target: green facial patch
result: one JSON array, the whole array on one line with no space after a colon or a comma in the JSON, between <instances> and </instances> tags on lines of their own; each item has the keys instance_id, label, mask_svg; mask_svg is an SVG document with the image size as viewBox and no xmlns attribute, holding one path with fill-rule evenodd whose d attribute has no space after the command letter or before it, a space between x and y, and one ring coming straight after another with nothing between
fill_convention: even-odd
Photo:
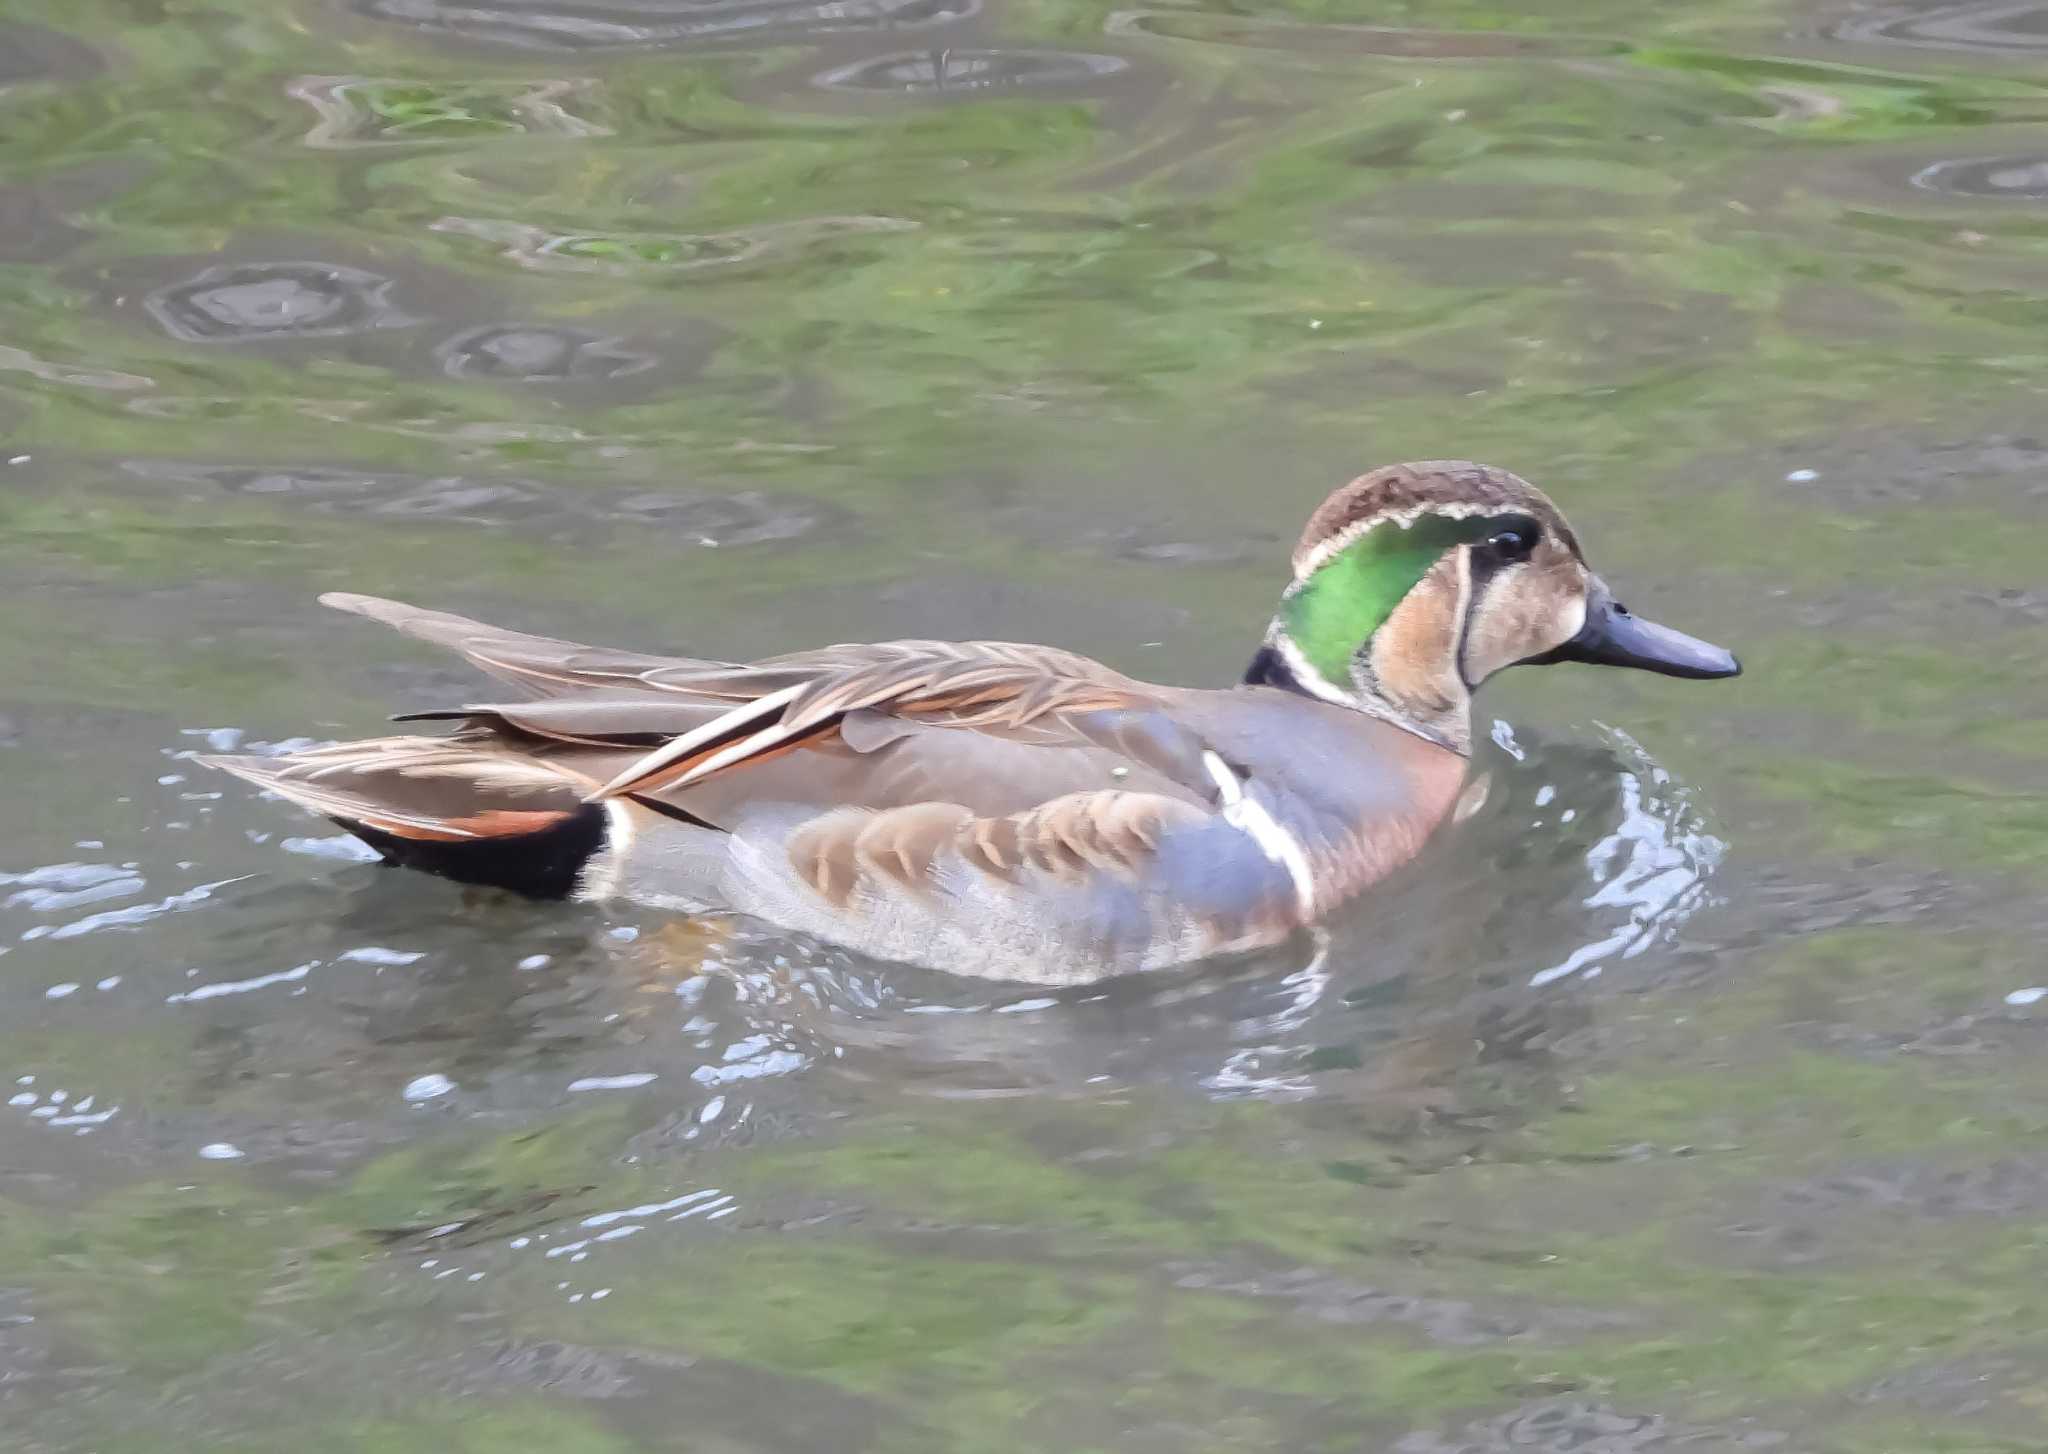
<instances>
[{"instance_id":1,"label":"green facial patch","mask_svg":"<svg viewBox=\"0 0 2048 1454\"><path fill-rule=\"evenodd\" d=\"M1329 683L1344 689L1351 685L1349 666L1357 650L1376 633L1403 598L1449 548L1484 538L1499 526L1496 516L1454 517L1427 512L1405 526L1384 520L1319 568L1284 600L1281 610L1285 628L1309 664Z\"/></svg>"}]
</instances>

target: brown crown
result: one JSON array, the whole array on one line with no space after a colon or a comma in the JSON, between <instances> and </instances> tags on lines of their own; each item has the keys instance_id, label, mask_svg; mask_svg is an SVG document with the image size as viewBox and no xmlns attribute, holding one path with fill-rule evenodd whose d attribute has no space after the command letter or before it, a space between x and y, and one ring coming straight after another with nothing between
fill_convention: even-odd
<instances>
[{"instance_id":1,"label":"brown crown","mask_svg":"<svg viewBox=\"0 0 2048 1454\"><path fill-rule=\"evenodd\" d=\"M1483 510L1519 511L1533 516L1577 549L1576 540L1554 505L1535 487L1508 471L1467 461L1437 460L1382 466L1335 490L1311 515L1293 555L1297 568L1315 545L1361 522L1422 507L1450 504L1476 506Z\"/></svg>"}]
</instances>

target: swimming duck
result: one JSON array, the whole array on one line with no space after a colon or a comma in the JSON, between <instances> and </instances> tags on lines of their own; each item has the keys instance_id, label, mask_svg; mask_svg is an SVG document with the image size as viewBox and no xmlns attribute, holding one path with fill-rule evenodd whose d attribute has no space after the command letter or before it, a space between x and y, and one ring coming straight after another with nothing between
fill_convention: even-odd
<instances>
[{"instance_id":1,"label":"swimming duck","mask_svg":"<svg viewBox=\"0 0 2048 1454\"><path fill-rule=\"evenodd\" d=\"M1325 917L1413 856L1458 802L1469 762L1473 690L1499 670L1520 663L1590 662L1695 678L1733 677L1741 667L1726 650L1630 614L1586 566L1576 536L1547 496L1512 473L1466 461L1429 461L1380 468L1338 489L1313 514L1292 556L1292 577L1241 684L1217 690L1154 685L1055 647L994 642L905 641L832 646L742 664L585 647L367 596L333 592L321 601L455 651L523 696L398 717L461 723L451 736L390 736L273 757L216 757L208 761L338 823L393 863L537 896L750 914L872 956L992 978L1061 985L1272 945Z\"/></svg>"}]
</instances>

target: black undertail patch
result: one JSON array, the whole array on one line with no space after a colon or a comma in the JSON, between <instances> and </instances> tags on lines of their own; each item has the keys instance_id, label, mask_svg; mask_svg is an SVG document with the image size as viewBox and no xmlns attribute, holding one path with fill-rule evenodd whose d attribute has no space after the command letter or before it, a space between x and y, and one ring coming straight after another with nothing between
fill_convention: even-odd
<instances>
[{"instance_id":1,"label":"black undertail patch","mask_svg":"<svg viewBox=\"0 0 2048 1454\"><path fill-rule=\"evenodd\" d=\"M407 838L343 818L333 820L376 850L386 863L430 873L461 883L502 888L535 899L566 899L576 890L582 870L609 840L608 815L600 803L585 803L536 830L451 840Z\"/></svg>"}]
</instances>

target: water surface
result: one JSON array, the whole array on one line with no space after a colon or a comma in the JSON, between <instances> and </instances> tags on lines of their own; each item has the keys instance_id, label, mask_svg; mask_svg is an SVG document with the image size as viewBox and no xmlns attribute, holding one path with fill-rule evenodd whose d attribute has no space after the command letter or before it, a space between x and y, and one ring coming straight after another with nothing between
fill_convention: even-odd
<instances>
[{"instance_id":1,"label":"water surface","mask_svg":"<svg viewBox=\"0 0 2048 1454\"><path fill-rule=\"evenodd\" d=\"M0 0L0 1188L0 1448L30 1450L1344 1451L2045 1449L2048 1049L2048 604L2036 538L2048 506L2048 6L1275 0L1249 5L743 0ZM1330 486L1374 462L1449 455L1497 461L1551 488L1632 605L1737 647L1749 672L1713 688L1576 669L1512 674L1484 695L1486 805L1320 942L1232 965L1052 995L865 962L758 924L534 906L377 869L346 838L189 761L378 730L385 712L466 697L461 667L312 603L323 588L381 592L578 638L744 657L838 639L938 633L1049 640L1170 681L1229 681L1256 643L1299 520Z\"/></svg>"}]
</instances>

